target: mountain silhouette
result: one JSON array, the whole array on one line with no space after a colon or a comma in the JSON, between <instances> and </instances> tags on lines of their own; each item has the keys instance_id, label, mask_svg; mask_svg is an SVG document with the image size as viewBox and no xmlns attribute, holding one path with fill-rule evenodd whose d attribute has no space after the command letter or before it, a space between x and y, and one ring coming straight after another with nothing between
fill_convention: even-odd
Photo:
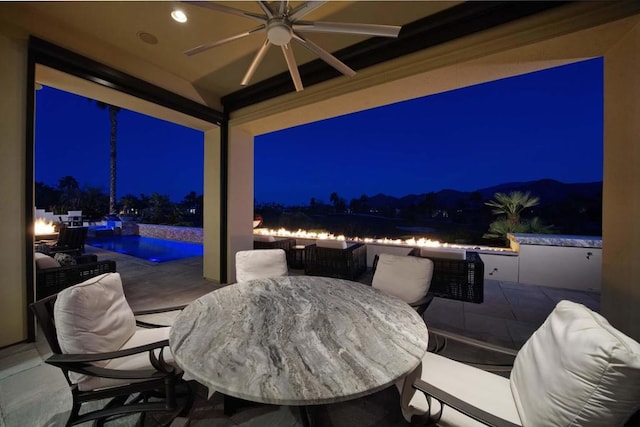
<instances>
[{"instance_id":1,"label":"mountain silhouette","mask_svg":"<svg viewBox=\"0 0 640 427\"><path fill-rule=\"evenodd\" d=\"M483 203L494 198L495 192L508 193L515 191L528 192L533 196L540 198L540 207L576 198L589 199L602 196L602 181L583 183L565 183L551 179L542 179L533 181L505 183L472 191L462 191L446 189L431 193L411 194L399 198L382 194L369 197L368 206L372 209L387 209L391 208L404 209L412 205L416 205L435 195L435 203L438 208L445 209L455 208L463 202L467 202L475 197L479 203Z\"/></svg>"}]
</instances>

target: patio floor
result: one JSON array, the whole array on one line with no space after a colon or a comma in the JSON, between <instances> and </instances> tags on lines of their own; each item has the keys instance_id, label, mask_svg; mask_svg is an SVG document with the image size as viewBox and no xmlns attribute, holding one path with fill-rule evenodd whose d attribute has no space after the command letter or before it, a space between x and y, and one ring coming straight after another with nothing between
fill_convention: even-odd
<instances>
[{"instance_id":1,"label":"patio floor","mask_svg":"<svg viewBox=\"0 0 640 427\"><path fill-rule=\"evenodd\" d=\"M582 303L595 310L599 310L599 294L494 281L485 281L485 303L476 304L436 298L425 314L425 320L431 331L446 331L511 349L518 349L543 321L560 299L569 299ZM35 343L20 344L0 350L0 427L37 426L55 426L64 424L71 405L70 395L66 382L58 369L43 363L50 352L44 341L40 339ZM127 299L134 310L139 310L185 304L221 286L202 279L202 257L192 258L159 264L87 246L87 252L96 253L100 259L114 259L122 276ZM399 396L394 386L372 395L344 403L314 407L317 426L408 426L399 411ZM199 389L197 401L191 412L191 426L262 426L286 427L302 425L296 408L254 404L242 407L231 417L223 415L222 400L217 393L208 401L205 390ZM443 354L449 357L477 363L504 363L506 356L451 340ZM128 418L109 425L135 425L135 419ZM149 416L145 425L156 426L159 421ZM359 280L370 284L371 272ZM294 270L290 274L303 274Z\"/></svg>"}]
</instances>

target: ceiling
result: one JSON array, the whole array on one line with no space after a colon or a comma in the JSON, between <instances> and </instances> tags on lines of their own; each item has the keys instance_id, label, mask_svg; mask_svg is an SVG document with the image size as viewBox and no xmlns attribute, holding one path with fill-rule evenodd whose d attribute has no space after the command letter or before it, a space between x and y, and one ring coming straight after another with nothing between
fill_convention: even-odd
<instances>
[{"instance_id":1,"label":"ceiling","mask_svg":"<svg viewBox=\"0 0 640 427\"><path fill-rule=\"evenodd\" d=\"M240 81L264 38L264 33L245 37L188 58L183 52L203 43L225 38L255 27L256 21L179 2L25 2L0 4L0 10L6 24L18 31L24 31L76 52L118 68L135 68L134 58L177 77L189 84L207 104L214 104L216 100L242 89ZM305 16L305 20L403 25L452 7L461 2L401 1L330 1ZM362 41L368 37L352 35L312 33L308 37L330 53ZM253 79L252 84L288 71L279 49L270 49ZM294 54L299 65L318 59L305 49L294 44ZM262 13L256 2L224 2L230 7ZM181 8L188 15L189 21L181 25L170 18L170 14L175 7ZM145 43L140 37L140 33L152 34L157 40L157 44ZM302 2L290 2L293 7ZM107 48L111 48L111 54L105 54Z\"/></svg>"},{"instance_id":2,"label":"ceiling","mask_svg":"<svg viewBox=\"0 0 640 427\"><path fill-rule=\"evenodd\" d=\"M435 92L436 88L424 87L419 92L413 83L402 83L402 95L392 96L388 92L398 92L397 86L387 86L384 100L382 84L439 68L458 84L480 73L454 74L441 67L525 44L639 12L638 2L630 0L615 2L528 2L506 1L501 2L389 1L329 1L306 16L305 20L399 25L403 27L398 39L368 38L352 35L310 33L307 37L357 71L355 77L345 77L304 49L293 46L305 90L296 94L283 57L277 49L271 49L261 64L249 87L242 88L240 81L263 40L264 34L251 35L191 57L185 56L184 51L204 43L225 38L256 27L255 21L181 2L166 1L44 2L0 2L0 31L12 39L25 40L32 36L136 78L138 83L150 85L195 104L229 114L235 125L268 118L268 125L261 123L250 130L256 134L303 122L302 118L281 118L286 109L310 108L324 117L426 94ZM35 75L41 82L70 92L82 86L45 67L40 67ZM85 85L83 95L132 109L137 100L119 100L114 95L98 98L100 91ZM514 73L545 66L521 59L507 68ZM257 2L234 2L225 5L260 14ZM171 19L170 12L178 5L190 19L182 25ZM198 124L174 117L174 121L205 130L213 122L206 118ZM350 92L348 108L338 104L346 101L329 101ZM143 42L140 33L150 34L158 40L155 44ZM172 111L163 111L154 115L165 119ZM434 87L438 79L431 75L428 81ZM57 56L57 49L50 49L50 55ZM289 2L293 8L302 2ZM297 114L311 115L308 110ZM450 89L456 85L440 85Z\"/></svg>"}]
</instances>

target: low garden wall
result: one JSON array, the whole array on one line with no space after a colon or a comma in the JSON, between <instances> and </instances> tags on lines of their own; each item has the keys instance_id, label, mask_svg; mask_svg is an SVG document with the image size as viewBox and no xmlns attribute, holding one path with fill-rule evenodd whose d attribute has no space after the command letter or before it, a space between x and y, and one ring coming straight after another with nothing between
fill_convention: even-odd
<instances>
[{"instance_id":1,"label":"low garden wall","mask_svg":"<svg viewBox=\"0 0 640 427\"><path fill-rule=\"evenodd\" d=\"M203 243L203 228L171 226L148 224L136 224L137 228L138 228L137 233L139 236L143 236L163 239L181 241L196 243Z\"/></svg>"}]
</instances>

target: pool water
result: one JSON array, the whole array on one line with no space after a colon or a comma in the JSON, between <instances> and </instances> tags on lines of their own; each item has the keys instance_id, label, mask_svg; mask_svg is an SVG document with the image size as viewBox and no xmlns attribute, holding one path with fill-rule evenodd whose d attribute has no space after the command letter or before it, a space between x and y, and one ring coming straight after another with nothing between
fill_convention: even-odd
<instances>
[{"instance_id":1,"label":"pool water","mask_svg":"<svg viewBox=\"0 0 640 427\"><path fill-rule=\"evenodd\" d=\"M109 251L120 253L158 263L177 260L186 258L203 256L203 244L160 239L142 236L106 236L104 237L95 237L87 238L87 244L96 247Z\"/></svg>"}]
</instances>

